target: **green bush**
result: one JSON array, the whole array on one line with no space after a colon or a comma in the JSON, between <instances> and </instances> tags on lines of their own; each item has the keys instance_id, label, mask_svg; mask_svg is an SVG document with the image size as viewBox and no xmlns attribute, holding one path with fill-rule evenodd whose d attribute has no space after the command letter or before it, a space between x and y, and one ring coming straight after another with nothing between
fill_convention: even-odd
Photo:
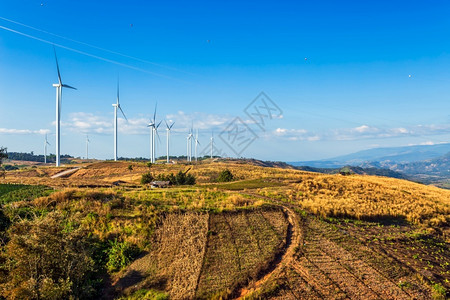
<instances>
[{"instance_id":1,"label":"green bush","mask_svg":"<svg viewBox=\"0 0 450 300\"><path fill-rule=\"evenodd\" d=\"M161 181L168 181L171 183L169 184L178 185L194 185L196 182L196 177L190 174L186 174L185 172L180 171L175 175L172 173L167 175L163 174L159 174L156 178L156 180Z\"/></svg>"},{"instance_id":2,"label":"green bush","mask_svg":"<svg viewBox=\"0 0 450 300\"><path fill-rule=\"evenodd\" d=\"M194 185L196 181L195 177L193 175L184 173L185 172L179 171L175 177L175 183L173 184L180 185Z\"/></svg>"},{"instance_id":3,"label":"green bush","mask_svg":"<svg viewBox=\"0 0 450 300\"><path fill-rule=\"evenodd\" d=\"M109 248L105 250L107 254L107 261L106 265L108 270L111 272L119 271L125 267L136 257L139 252L137 248L127 242L120 242L116 239L109 242Z\"/></svg>"},{"instance_id":4,"label":"green bush","mask_svg":"<svg viewBox=\"0 0 450 300\"><path fill-rule=\"evenodd\" d=\"M153 175L149 172L145 173L144 173L141 178L141 184L147 184L153 181Z\"/></svg>"},{"instance_id":5,"label":"green bush","mask_svg":"<svg viewBox=\"0 0 450 300\"><path fill-rule=\"evenodd\" d=\"M92 297L96 291L94 282L97 275L97 267L92 257L91 241L84 230L76 226L61 213L53 212L44 217L31 220L24 220L14 223L8 230L10 240L4 247L3 258L4 262L0 266L0 294L6 298L13 299L67 299L71 297L75 299L84 299ZM7 266L6 272L2 272L1 266ZM71 229L67 230L67 223L71 223Z\"/></svg>"},{"instance_id":6,"label":"green bush","mask_svg":"<svg viewBox=\"0 0 450 300\"><path fill-rule=\"evenodd\" d=\"M174 173L172 173L168 175L162 174L158 174L158 176L156 178L157 181L168 181L172 184L176 184L176 180L174 175L172 174Z\"/></svg>"},{"instance_id":7,"label":"green bush","mask_svg":"<svg viewBox=\"0 0 450 300\"><path fill-rule=\"evenodd\" d=\"M218 182L228 182L233 181L234 177L230 170L226 169L220 173L218 178Z\"/></svg>"}]
</instances>

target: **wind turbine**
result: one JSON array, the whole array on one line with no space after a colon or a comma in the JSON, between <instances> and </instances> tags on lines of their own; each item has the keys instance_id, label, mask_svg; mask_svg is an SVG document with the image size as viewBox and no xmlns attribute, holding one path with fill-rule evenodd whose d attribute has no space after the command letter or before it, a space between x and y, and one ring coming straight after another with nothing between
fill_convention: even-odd
<instances>
[{"instance_id":1,"label":"wind turbine","mask_svg":"<svg viewBox=\"0 0 450 300\"><path fill-rule=\"evenodd\" d=\"M62 88L68 88L76 90L77 89L73 87L62 83L59 67L58 61L55 48L53 48L54 52L57 70L58 78L58 83L53 85L56 89L56 166L60 166L60 128L61 112L62 92Z\"/></svg>"},{"instance_id":2,"label":"wind turbine","mask_svg":"<svg viewBox=\"0 0 450 300\"><path fill-rule=\"evenodd\" d=\"M196 135L194 139L195 147L195 160L197 163L198 159L197 150L197 146L201 144L200 143L198 139L198 128L196 131Z\"/></svg>"},{"instance_id":3,"label":"wind turbine","mask_svg":"<svg viewBox=\"0 0 450 300\"><path fill-rule=\"evenodd\" d=\"M210 146L210 157L212 160L213 156L213 147L214 141L213 132L211 132L211 136L210 141L211 139Z\"/></svg>"},{"instance_id":4,"label":"wind turbine","mask_svg":"<svg viewBox=\"0 0 450 300\"><path fill-rule=\"evenodd\" d=\"M118 126L117 111L119 108L127 122L128 121L120 105L119 100L119 80L117 83L117 102L114 104L111 105L114 107L114 161L117 161L118 154Z\"/></svg>"},{"instance_id":5,"label":"wind turbine","mask_svg":"<svg viewBox=\"0 0 450 300\"><path fill-rule=\"evenodd\" d=\"M166 143L167 142L166 146L167 158L167 163L169 163L169 147L170 133L171 129L175 123L174 121L170 126L169 126L166 120L165 122L167 129L166 130L167 135L167 139Z\"/></svg>"},{"instance_id":6,"label":"wind turbine","mask_svg":"<svg viewBox=\"0 0 450 300\"><path fill-rule=\"evenodd\" d=\"M153 139L153 163L155 163L156 159L156 149L155 136L157 136L158 137L158 141L161 142L158 132L158 129L161 123L162 123L162 119L153 129L154 130Z\"/></svg>"},{"instance_id":7,"label":"wind turbine","mask_svg":"<svg viewBox=\"0 0 450 300\"><path fill-rule=\"evenodd\" d=\"M157 135L157 129L160 125L162 121L161 120L157 126L156 123L156 116L157 104L155 104L155 108L154 112L153 119L150 120L150 122L147 127L150 127L150 162L153 163L155 162L155 135ZM159 134L158 137L159 139Z\"/></svg>"},{"instance_id":8,"label":"wind turbine","mask_svg":"<svg viewBox=\"0 0 450 300\"><path fill-rule=\"evenodd\" d=\"M190 137L188 133L187 140L186 140L187 142L186 146L187 144L187 152L186 159L188 163L189 161L189 143Z\"/></svg>"},{"instance_id":9,"label":"wind turbine","mask_svg":"<svg viewBox=\"0 0 450 300\"><path fill-rule=\"evenodd\" d=\"M86 135L86 159L88 159L88 157L89 151L87 150L89 150L88 147L90 141L88 137L88 135Z\"/></svg>"},{"instance_id":10,"label":"wind turbine","mask_svg":"<svg viewBox=\"0 0 450 300\"><path fill-rule=\"evenodd\" d=\"M154 132L155 122L156 110L156 106L155 104L155 109L154 118L150 120L150 123L146 126L150 128L150 162L153 163L153 156L154 148L153 150Z\"/></svg>"},{"instance_id":11,"label":"wind turbine","mask_svg":"<svg viewBox=\"0 0 450 300\"><path fill-rule=\"evenodd\" d=\"M193 135L191 130L190 128L187 138L187 160L189 163L192 159L192 139Z\"/></svg>"},{"instance_id":12,"label":"wind turbine","mask_svg":"<svg viewBox=\"0 0 450 300\"><path fill-rule=\"evenodd\" d=\"M44 162L46 165L47 161L47 145L51 145L50 144L47 139L47 134L45 135L44 150Z\"/></svg>"}]
</instances>

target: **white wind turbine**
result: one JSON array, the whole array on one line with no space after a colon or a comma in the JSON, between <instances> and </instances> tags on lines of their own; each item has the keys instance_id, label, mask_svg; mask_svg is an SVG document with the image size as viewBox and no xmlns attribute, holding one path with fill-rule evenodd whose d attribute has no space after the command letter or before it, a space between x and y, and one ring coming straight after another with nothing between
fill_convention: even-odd
<instances>
[{"instance_id":1,"label":"white wind turbine","mask_svg":"<svg viewBox=\"0 0 450 300\"><path fill-rule=\"evenodd\" d=\"M61 112L62 92L62 88L68 88L76 90L77 89L73 87L62 83L56 52L55 48L54 47L54 52L57 69L58 77L58 83L53 85L56 89L56 166L60 166L60 128Z\"/></svg>"},{"instance_id":2,"label":"white wind turbine","mask_svg":"<svg viewBox=\"0 0 450 300\"><path fill-rule=\"evenodd\" d=\"M153 163L157 162L156 161L156 145L155 136L158 137L158 140L161 144L161 141L158 133L158 129L162 122L162 120L152 129L154 130L153 139Z\"/></svg>"},{"instance_id":3,"label":"white wind turbine","mask_svg":"<svg viewBox=\"0 0 450 300\"><path fill-rule=\"evenodd\" d=\"M169 126L166 120L165 122L167 129L166 128L167 137L166 145L167 159L167 163L169 163L169 149L170 137L170 133L171 129L175 123L174 121L170 126Z\"/></svg>"},{"instance_id":4,"label":"white wind turbine","mask_svg":"<svg viewBox=\"0 0 450 300\"><path fill-rule=\"evenodd\" d=\"M157 130L160 125L162 121L158 122L160 123L156 125L156 115L157 105L156 103L153 117L154 118L150 120L150 122L147 127L150 127L150 161L151 163L155 163L155 156L156 151L155 144L155 137L157 134L159 139L159 136Z\"/></svg>"},{"instance_id":5,"label":"white wind turbine","mask_svg":"<svg viewBox=\"0 0 450 300\"><path fill-rule=\"evenodd\" d=\"M190 128L187 138L187 160L189 163L192 159L192 141L193 135L191 130Z\"/></svg>"},{"instance_id":6,"label":"white wind turbine","mask_svg":"<svg viewBox=\"0 0 450 300\"><path fill-rule=\"evenodd\" d=\"M45 135L44 148L44 162L46 165L47 161L47 145L51 145L50 144L47 139L47 134Z\"/></svg>"},{"instance_id":7,"label":"white wind turbine","mask_svg":"<svg viewBox=\"0 0 450 300\"><path fill-rule=\"evenodd\" d=\"M88 135L86 135L86 159L89 159L89 154L88 156L89 152L89 148L88 148L90 141L88 137Z\"/></svg>"},{"instance_id":8,"label":"white wind turbine","mask_svg":"<svg viewBox=\"0 0 450 300\"><path fill-rule=\"evenodd\" d=\"M114 104L111 105L114 107L114 160L117 161L118 155L118 126L117 111L119 108L127 122L128 121L120 105L119 98L119 80L117 83L117 102Z\"/></svg>"},{"instance_id":9,"label":"white wind turbine","mask_svg":"<svg viewBox=\"0 0 450 300\"><path fill-rule=\"evenodd\" d=\"M210 157L212 160L213 156L214 139L213 132L211 132L211 136L210 141L211 139L210 146Z\"/></svg>"},{"instance_id":10,"label":"white wind turbine","mask_svg":"<svg viewBox=\"0 0 450 300\"><path fill-rule=\"evenodd\" d=\"M196 131L196 135L194 139L195 146L194 144L195 150L195 159L196 163L198 161L198 157L197 152L198 145L200 145L200 143L198 139L198 128Z\"/></svg>"}]
</instances>

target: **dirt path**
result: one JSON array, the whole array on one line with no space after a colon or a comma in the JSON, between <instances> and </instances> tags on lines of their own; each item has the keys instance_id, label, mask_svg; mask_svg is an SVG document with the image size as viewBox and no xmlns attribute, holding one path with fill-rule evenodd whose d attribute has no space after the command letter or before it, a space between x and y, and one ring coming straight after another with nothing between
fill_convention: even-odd
<instances>
[{"instance_id":1,"label":"dirt path","mask_svg":"<svg viewBox=\"0 0 450 300\"><path fill-rule=\"evenodd\" d=\"M301 231L300 220L293 210L285 206L281 206L282 210L286 215L289 223L286 241L285 251L276 267L270 272L257 281L239 291L239 296L235 299L242 299L247 295L254 292L260 288L268 279L275 275L280 273L293 259L296 252L296 247L300 244L301 240Z\"/></svg>"},{"instance_id":2,"label":"dirt path","mask_svg":"<svg viewBox=\"0 0 450 300\"><path fill-rule=\"evenodd\" d=\"M80 169L80 167L76 167L76 168L69 169L56 174L50 177L53 179L67 176L71 175L76 172Z\"/></svg>"}]
</instances>

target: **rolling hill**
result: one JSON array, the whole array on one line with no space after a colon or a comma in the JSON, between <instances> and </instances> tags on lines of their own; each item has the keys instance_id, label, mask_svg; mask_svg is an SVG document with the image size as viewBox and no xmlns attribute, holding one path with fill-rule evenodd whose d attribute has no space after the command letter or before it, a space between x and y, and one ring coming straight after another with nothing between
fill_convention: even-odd
<instances>
[{"instance_id":1,"label":"rolling hill","mask_svg":"<svg viewBox=\"0 0 450 300\"><path fill-rule=\"evenodd\" d=\"M445 299L450 289L448 264L450 256L450 191L400 179L358 174L326 174L297 170L284 164L245 160L225 160L192 164L155 164L149 167L141 162L102 162L78 164L77 169L66 177L51 177L70 169L38 166L9 171L0 187L0 296L7 299L26 298L181 299ZM157 189L139 183L141 176L149 171L154 175L176 173L181 170L196 177L196 184ZM218 182L219 174L228 169L235 178L230 182Z\"/></svg>"}]
</instances>

